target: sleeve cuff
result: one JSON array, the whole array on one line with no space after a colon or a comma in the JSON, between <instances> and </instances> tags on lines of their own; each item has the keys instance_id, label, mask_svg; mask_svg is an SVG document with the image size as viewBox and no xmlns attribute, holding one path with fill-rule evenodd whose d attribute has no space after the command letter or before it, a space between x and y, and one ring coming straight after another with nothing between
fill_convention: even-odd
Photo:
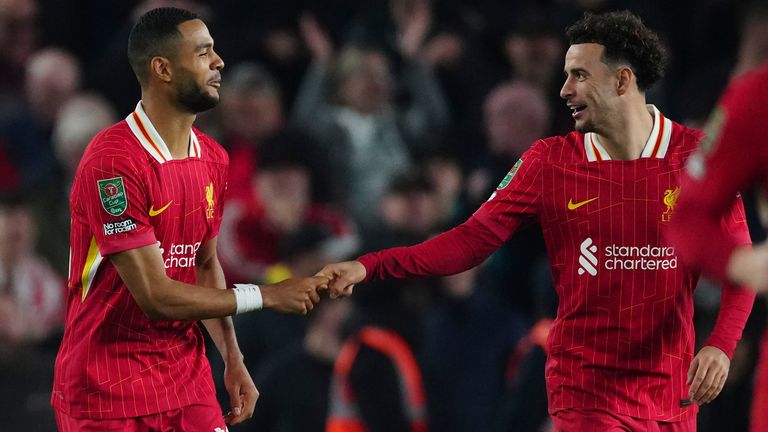
<instances>
[{"instance_id":1,"label":"sleeve cuff","mask_svg":"<svg viewBox=\"0 0 768 432\"><path fill-rule=\"evenodd\" d=\"M158 242L153 232L148 232L143 234L138 235L127 238L104 242L98 245L100 253L104 256L142 247L150 245Z\"/></svg>"}]
</instances>

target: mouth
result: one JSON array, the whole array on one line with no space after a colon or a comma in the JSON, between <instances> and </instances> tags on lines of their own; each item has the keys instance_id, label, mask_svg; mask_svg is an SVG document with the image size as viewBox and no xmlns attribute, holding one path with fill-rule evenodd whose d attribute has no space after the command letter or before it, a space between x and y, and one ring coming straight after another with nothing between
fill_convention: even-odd
<instances>
[{"instance_id":1,"label":"mouth","mask_svg":"<svg viewBox=\"0 0 768 432\"><path fill-rule=\"evenodd\" d=\"M222 78L218 77L207 82L207 85L218 89L221 85L221 79Z\"/></svg>"},{"instance_id":2,"label":"mouth","mask_svg":"<svg viewBox=\"0 0 768 432\"><path fill-rule=\"evenodd\" d=\"M587 108L585 105L569 104L568 103L568 107L571 109L573 118L576 119L580 117L582 112Z\"/></svg>"}]
</instances>

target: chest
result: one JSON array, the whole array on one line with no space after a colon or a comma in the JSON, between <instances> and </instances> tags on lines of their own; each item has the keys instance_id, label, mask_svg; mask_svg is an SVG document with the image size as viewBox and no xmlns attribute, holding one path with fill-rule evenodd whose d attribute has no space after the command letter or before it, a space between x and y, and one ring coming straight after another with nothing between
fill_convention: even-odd
<instances>
[{"instance_id":1,"label":"chest","mask_svg":"<svg viewBox=\"0 0 768 432\"><path fill-rule=\"evenodd\" d=\"M614 238L645 243L659 240L661 233L673 217L680 191L681 175L680 164L661 159L642 159L635 161L611 161L577 164L554 164L545 168L543 174L543 190L552 192L542 196L542 226L555 228L571 236L598 235L604 238Z\"/></svg>"},{"instance_id":2,"label":"chest","mask_svg":"<svg viewBox=\"0 0 768 432\"><path fill-rule=\"evenodd\" d=\"M215 165L198 160L188 160L174 161L154 165L148 173L147 183L148 213L152 225L158 238L164 243L169 240L182 241L186 243L202 241L213 225L221 202L222 178Z\"/></svg>"}]
</instances>

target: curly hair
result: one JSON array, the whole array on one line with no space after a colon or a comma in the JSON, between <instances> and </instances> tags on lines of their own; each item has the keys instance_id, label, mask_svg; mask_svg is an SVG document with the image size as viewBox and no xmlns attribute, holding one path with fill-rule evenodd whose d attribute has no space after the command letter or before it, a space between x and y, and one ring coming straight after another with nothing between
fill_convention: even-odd
<instances>
[{"instance_id":1,"label":"curly hair","mask_svg":"<svg viewBox=\"0 0 768 432\"><path fill-rule=\"evenodd\" d=\"M647 90L663 77L669 56L666 48L656 33L644 25L640 18L628 11L621 11L601 14L585 13L584 17L566 29L566 36L571 44L596 43L605 47L603 59L604 63L627 63L636 75L638 88L642 91Z\"/></svg>"}]
</instances>

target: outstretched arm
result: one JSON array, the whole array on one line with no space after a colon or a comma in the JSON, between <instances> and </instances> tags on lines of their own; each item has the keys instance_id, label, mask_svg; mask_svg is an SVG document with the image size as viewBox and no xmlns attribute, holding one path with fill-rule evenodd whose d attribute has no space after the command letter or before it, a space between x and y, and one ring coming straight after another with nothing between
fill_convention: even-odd
<instances>
[{"instance_id":1,"label":"outstretched arm","mask_svg":"<svg viewBox=\"0 0 768 432\"><path fill-rule=\"evenodd\" d=\"M473 217L463 224L422 243L413 246L388 249L364 255L356 260L326 266L317 274L332 279L329 286L331 298L350 295L355 284L368 281L395 278L399 279L430 276L441 276L459 273L480 264L507 240L499 237Z\"/></svg>"},{"instance_id":2,"label":"outstretched arm","mask_svg":"<svg viewBox=\"0 0 768 432\"><path fill-rule=\"evenodd\" d=\"M207 286L191 285L171 279L166 274L162 255L157 243L108 255L140 308L152 319L163 320L199 320L223 317L235 314L238 309L234 290L224 290ZM327 279L319 277L312 278L291 279L272 285L261 285L260 290L264 307L271 308L281 312L306 314L319 299L316 290L327 285Z\"/></svg>"}]
</instances>

